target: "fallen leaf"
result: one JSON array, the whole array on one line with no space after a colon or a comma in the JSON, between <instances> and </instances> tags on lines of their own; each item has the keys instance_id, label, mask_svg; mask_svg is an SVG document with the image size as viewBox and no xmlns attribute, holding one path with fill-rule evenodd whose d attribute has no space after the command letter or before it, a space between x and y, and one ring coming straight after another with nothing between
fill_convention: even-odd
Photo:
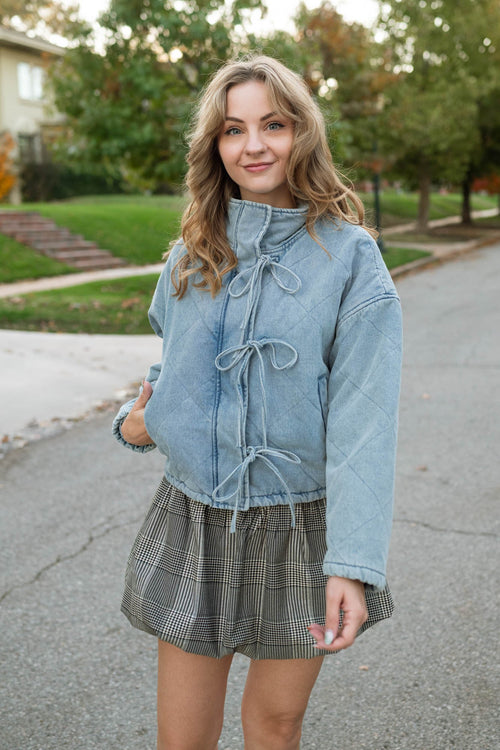
<instances>
[{"instance_id":1,"label":"fallen leaf","mask_svg":"<svg viewBox=\"0 0 500 750\"><path fill-rule=\"evenodd\" d=\"M131 297L133 298L126 299L122 301L121 306L122 309L127 309L131 308L135 305L141 301L140 297Z\"/></svg>"}]
</instances>

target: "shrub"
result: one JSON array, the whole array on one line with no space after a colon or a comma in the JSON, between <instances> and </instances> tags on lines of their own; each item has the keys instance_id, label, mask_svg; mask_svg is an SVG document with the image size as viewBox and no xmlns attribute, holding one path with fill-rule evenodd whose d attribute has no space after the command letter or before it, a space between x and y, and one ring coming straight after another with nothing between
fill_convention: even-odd
<instances>
[{"instance_id":1,"label":"shrub","mask_svg":"<svg viewBox=\"0 0 500 750\"><path fill-rule=\"evenodd\" d=\"M15 146L14 140L9 133L5 132L0 135L0 201L8 195L15 183L16 177L11 173L12 163L11 153Z\"/></svg>"},{"instance_id":2,"label":"shrub","mask_svg":"<svg viewBox=\"0 0 500 750\"><path fill-rule=\"evenodd\" d=\"M74 168L52 162L38 163L30 162L22 165L20 171L22 199L26 202L42 202L60 200L84 195L107 194L114 194L123 192L121 182L118 178L95 171L78 170Z\"/></svg>"}]
</instances>

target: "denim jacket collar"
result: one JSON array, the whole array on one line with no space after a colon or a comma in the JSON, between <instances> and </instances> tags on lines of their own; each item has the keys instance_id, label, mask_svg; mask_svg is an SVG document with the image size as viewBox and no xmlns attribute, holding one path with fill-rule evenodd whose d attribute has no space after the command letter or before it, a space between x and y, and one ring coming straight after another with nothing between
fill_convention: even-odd
<instances>
[{"instance_id":1,"label":"denim jacket collar","mask_svg":"<svg viewBox=\"0 0 500 750\"><path fill-rule=\"evenodd\" d=\"M236 199L231 199L228 206L227 229L227 235L231 246L237 257L240 268L253 264L264 254L273 252L278 249L286 249L286 243L294 237L298 231L304 228L307 211L307 206L303 205L297 208L277 208L269 205Z\"/></svg>"}]
</instances>

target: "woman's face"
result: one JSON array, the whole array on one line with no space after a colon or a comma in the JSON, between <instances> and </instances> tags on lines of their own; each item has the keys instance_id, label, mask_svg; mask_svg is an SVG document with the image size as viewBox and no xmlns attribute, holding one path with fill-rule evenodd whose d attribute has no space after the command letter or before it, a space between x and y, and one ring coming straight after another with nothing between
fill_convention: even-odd
<instances>
[{"instance_id":1,"label":"woman's face","mask_svg":"<svg viewBox=\"0 0 500 750\"><path fill-rule=\"evenodd\" d=\"M228 175L239 186L241 199L268 204L283 208L293 208L295 204L289 190L286 175L286 169L292 148L294 132L292 121L273 110L265 84L259 81L250 81L230 87L227 95L226 118L218 138L219 153Z\"/></svg>"}]
</instances>

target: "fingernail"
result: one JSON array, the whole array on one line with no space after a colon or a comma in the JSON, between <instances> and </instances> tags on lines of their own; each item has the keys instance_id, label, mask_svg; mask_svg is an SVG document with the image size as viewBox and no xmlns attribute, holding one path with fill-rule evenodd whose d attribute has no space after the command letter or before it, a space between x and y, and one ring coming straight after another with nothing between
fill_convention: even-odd
<instances>
[{"instance_id":1,"label":"fingernail","mask_svg":"<svg viewBox=\"0 0 500 750\"><path fill-rule=\"evenodd\" d=\"M334 639L334 634L332 630L329 629L325 631L324 640L325 645L329 646L330 645L331 645Z\"/></svg>"}]
</instances>

